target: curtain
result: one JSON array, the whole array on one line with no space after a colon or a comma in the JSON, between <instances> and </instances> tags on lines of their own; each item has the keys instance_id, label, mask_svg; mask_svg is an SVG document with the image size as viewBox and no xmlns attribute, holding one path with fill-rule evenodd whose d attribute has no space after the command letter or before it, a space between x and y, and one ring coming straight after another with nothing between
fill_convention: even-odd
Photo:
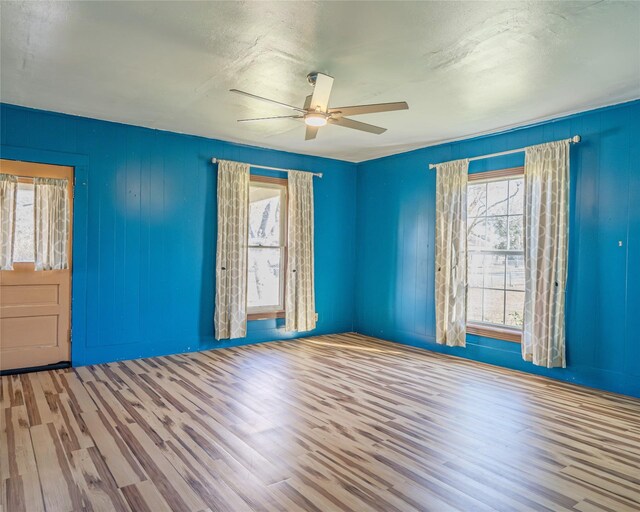
<instances>
[{"instance_id":1,"label":"curtain","mask_svg":"<svg viewBox=\"0 0 640 512\"><path fill-rule=\"evenodd\" d=\"M64 179L42 178L36 177L34 181L34 213L35 271L52 270L68 269L68 250L70 209L68 193L68 180Z\"/></svg>"},{"instance_id":2,"label":"curtain","mask_svg":"<svg viewBox=\"0 0 640 512\"><path fill-rule=\"evenodd\" d=\"M314 277L314 211L313 188L313 174L306 172L290 171L288 177L288 242L287 275L285 307L286 322L284 327L288 331L308 331L314 329L316 324Z\"/></svg>"},{"instance_id":3,"label":"curtain","mask_svg":"<svg viewBox=\"0 0 640 512\"><path fill-rule=\"evenodd\" d=\"M537 365L548 367L565 367L565 321L564 317L568 251L569 177L569 140L529 147L525 153L525 207L524 212L525 234L525 304L522 348L523 358Z\"/></svg>"},{"instance_id":4,"label":"curtain","mask_svg":"<svg viewBox=\"0 0 640 512\"><path fill-rule=\"evenodd\" d=\"M223 339L245 337L247 326L247 272L248 238L249 184L249 165L230 161L218 160L217 210L216 285L214 323L216 339Z\"/></svg>"},{"instance_id":5,"label":"curtain","mask_svg":"<svg viewBox=\"0 0 640 512\"><path fill-rule=\"evenodd\" d=\"M437 164L436 193L435 292L436 318L436 342L449 346L466 346L466 283L467 269L466 254L467 232L467 195L468 159Z\"/></svg>"},{"instance_id":6,"label":"curtain","mask_svg":"<svg viewBox=\"0 0 640 512\"><path fill-rule=\"evenodd\" d=\"M13 270L13 256L15 236L15 219L16 199L18 180L16 175L0 174L0 270Z\"/></svg>"}]
</instances>

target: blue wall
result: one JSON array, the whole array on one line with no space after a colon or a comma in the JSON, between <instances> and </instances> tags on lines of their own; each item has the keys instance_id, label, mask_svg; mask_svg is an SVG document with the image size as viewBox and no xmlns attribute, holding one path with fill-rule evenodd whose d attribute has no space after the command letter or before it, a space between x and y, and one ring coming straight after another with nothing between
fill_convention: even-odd
<instances>
[{"instance_id":1,"label":"blue wall","mask_svg":"<svg viewBox=\"0 0 640 512\"><path fill-rule=\"evenodd\" d=\"M190 351L291 337L283 328L281 319L249 322L247 339L216 342L213 335L216 227L216 173L209 159L216 157L273 166L323 172L324 178L315 180L316 299L319 318L317 329L304 335L352 331L354 311L356 164L232 144L220 141L16 107L0 105L2 158L72 165L76 167L73 292L73 328L72 361L76 365Z\"/></svg>"},{"instance_id":2,"label":"blue wall","mask_svg":"<svg viewBox=\"0 0 640 512\"><path fill-rule=\"evenodd\" d=\"M632 102L501 134L437 146L358 164L293 154L6 105L0 105L2 157L76 166L73 305L73 361L75 365L197 350L290 337L279 320L250 322L247 339L217 342L213 339L214 261L215 257L216 173L209 161L212 156L261 164L323 172L325 178L316 181L316 272L318 327L311 335L355 330L373 336L604 389L640 396L640 335L633 321L640 313L640 102ZM466 349L444 348L434 343L434 223L435 173L427 170L428 163L491 153L568 137L580 133L584 142L572 147L570 253L567 316L568 369L545 370L522 361L518 344L469 335ZM523 164L521 154L473 162L471 173Z\"/></svg>"},{"instance_id":3,"label":"blue wall","mask_svg":"<svg viewBox=\"0 0 640 512\"><path fill-rule=\"evenodd\" d=\"M432 147L362 163L358 166L356 331L390 340L595 387L640 396L640 213L640 101L588 112L506 133ZM571 160L570 251L567 314L567 368L547 370L522 361L519 344L468 335L466 348L448 348L435 344L434 280L435 172L427 170L429 163L482 155L569 137L580 134L584 141L572 147ZM523 154L516 154L471 163L470 172L517 166L523 164Z\"/></svg>"}]
</instances>

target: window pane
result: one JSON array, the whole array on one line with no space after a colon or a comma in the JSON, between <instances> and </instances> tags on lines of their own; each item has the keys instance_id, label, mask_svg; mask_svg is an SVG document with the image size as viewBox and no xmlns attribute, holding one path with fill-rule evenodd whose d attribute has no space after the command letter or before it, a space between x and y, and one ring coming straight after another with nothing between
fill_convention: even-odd
<instances>
[{"instance_id":1,"label":"window pane","mask_svg":"<svg viewBox=\"0 0 640 512\"><path fill-rule=\"evenodd\" d=\"M524 292L516 291L506 291L506 325L522 327L523 323L524 295Z\"/></svg>"},{"instance_id":2,"label":"window pane","mask_svg":"<svg viewBox=\"0 0 640 512\"><path fill-rule=\"evenodd\" d=\"M491 217L487 218L487 247L490 249L506 250L508 238L507 235L507 227L508 223L506 215L502 217Z\"/></svg>"},{"instance_id":3,"label":"window pane","mask_svg":"<svg viewBox=\"0 0 640 512\"><path fill-rule=\"evenodd\" d=\"M486 207L486 186L485 182L480 184L470 184L467 188L467 200L468 204L467 207L468 217L475 217L484 215Z\"/></svg>"},{"instance_id":4,"label":"window pane","mask_svg":"<svg viewBox=\"0 0 640 512\"><path fill-rule=\"evenodd\" d=\"M467 276L468 290L467 317L469 321L517 327L521 327L524 295L524 257L522 253L524 245L523 212L524 178L482 182L473 182L468 185L467 210L468 218L468 249Z\"/></svg>"},{"instance_id":5,"label":"window pane","mask_svg":"<svg viewBox=\"0 0 640 512\"><path fill-rule=\"evenodd\" d=\"M498 181L496 182L491 182L487 183L487 215L502 215L507 214L508 188L508 181Z\"/></svg>"},{"instance_id":6,"label":"window pane","mask_svg":"<svg viewBox=\"0 0 640 512\"><path fill-rule=\"evenodd\" d=\"M254 307L277 306L281 305L280 294L280 276L281 250L278 248L274 249L270 248L249 248L248 255L248 307Z\"/></svg>"},{"instance_id":7,"label":"window pane","mask_svg":"<svg viewBox=\"0 0 640 512\"><path fill-rule=\"evenodd\" d=\"M507 255L506 284L506 289L520 290L524 291L524 285L525 281L524 274L525 270L524 263L524 255Z\"/></svg>"},{"instance_id":8,"label":"window pane","mask_svg":"<svg viewBox=\"0 0 640 512\"><path fill-rule=\"evenodd\" d=\"M34 186L30 183L19 183L17 192L15 238L14 257L14 261L19 262L34 262Z\"/></svg>"},{"instance_id":9,"label":"window pane","mask_svg":"<svg viewBox=\"0 0 640 512\"><path fill-rule=\"evenodd\" d=\"M251 184L249 194L250 203L249 216L249 245L256 245L276 247L280 246L280 234L281 230L280 223L281 189L275 187L261 186Z\"/></svg>"},{"instance_id":10,"label":"window pane","mask_svg":"<svg viewBox=\"0 0 640 512\"><path fill-rule=\"evenodd\" d=\"M467 228L468 232L468 238L467 242L469 251L470 250L486 248L486 221L481 218L477 218L473 219L468 219L468 224Z\"/></svg>"},{"instance_id":11,"label":"window pane","mask_svg":"<svg viewBox=\"0 0 640 512\"><path fill-rule=\"evenodd\" d=\"M476 288L468 288L467 307L467 320L472 321L483 322L482 311L482 289Z\"/></svg>"},{"instance_id":12,"label":"window pane","mask_svg":"<svg viewBox=\"0 0 640 512\"><path fill-rule=\"evenodd\" d=\"M523 225L523 216L518 216L514 217L509 217L509 250L523 250L523 242L524 238Z\"/></svg>"},{"instance_id":13,"label":"window pane","mask_svg":"<svg viewBox=\"0 0 640 512\"><path fill-rule=\"evenodd\" d=\"M486 255L484 263L485 274L484 277L484 288L504 288L505 278L505 255L496 255L492 254L490 255Z\"/></svg>"},{"instance_id":14,"label":"window pane","mask_svg":"<svg viewBox=\"0 0 640 512\"><path fill-rule=\"evenodd\" d=\"M517 179L509 180L509 214L523 214L524 181L523 178Z\"/></svg>"},{"instance_id":15,"label":"window pane","mask_svg":"<svg viewBox=\"0 0 640 512\"><path fill-rule=\"evenodd\" d=\"M471 287L483 287L484 262L485 256L482 254L476 254L470 253L468 257L468 285Z\"/></svg>"},{"instance_id":16,"label":"window pane","mask_svg":"<svg viewBox=\"0 0 640 512\"><path fill-rule=\"evenodd\" d=\"M483 321L496 324L504 324L504 291L498 290L494 290L484 289L484 304Z\"/></svg>"}]
</instances>

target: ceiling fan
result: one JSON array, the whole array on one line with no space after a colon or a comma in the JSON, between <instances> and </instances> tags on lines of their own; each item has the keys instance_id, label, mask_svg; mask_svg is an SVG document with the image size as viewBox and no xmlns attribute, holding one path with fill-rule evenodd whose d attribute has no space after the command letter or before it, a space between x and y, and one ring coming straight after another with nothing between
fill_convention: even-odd
<instances>
[{"instance_id":1,"label":"ceiling fan","mask_svg":"<svg viewBox=\"0 0 640 512\"><path fill-rule=\"evenodd\" d=\"M408 104L404 102L383 103L329 108L329 100L334 78L316 71L307 75L308 82L314 87L313 93L307 96L303 108L300 108L280 102L235 89L229 91L255 99L284 107L296 111L295 115L265 117L263 118L241 119L237 122L252 122L279 119L303 119L306 125L305 140L315 139L319 128L328 124L332 124L344 127L381 135L387 129L350 119L346 116L385 112L408 109Z\"/></svg>"}]
</instances>

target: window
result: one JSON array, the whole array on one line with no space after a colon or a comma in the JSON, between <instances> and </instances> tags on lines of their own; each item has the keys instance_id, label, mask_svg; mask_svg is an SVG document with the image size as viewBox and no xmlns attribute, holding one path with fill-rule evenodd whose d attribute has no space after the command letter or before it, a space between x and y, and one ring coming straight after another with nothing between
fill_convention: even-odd
<instances>
[{"instance_id":1,"label":"window","mask_svg":"<svg viewBox=\"0 0 640 512\"><path fill-rule=\"evenodd\" d=\"M468 286L467 319L470 326L469 332L514 341L520 341L523 320L524 298L524 240L523 213L524 181L521 168L469 175L468 193L467 198Z\"/></svg>"},{"instance_id":2,"label":"window","mask_svg":"<svg viewBox=\"0 0 640 512\"><path fill-rule=\"evenodd\" d=\"M249 195L248 274L248 319L284 317L284 288L286 253L286 204L287 180L260 176L251 176Z\"/></svg>"},{"instance_id":3,"label":"window","mask_svg":"<svg viewBox=\"0 0 640 512\"><path fill-rule=\"evenodd\" d=\"M23 262L34 262L35 254L34 223L34 186L33 181L28 182L20 181L17 188L16 203L14 261L18 263Z\"/></svg>"}]
</instances>

